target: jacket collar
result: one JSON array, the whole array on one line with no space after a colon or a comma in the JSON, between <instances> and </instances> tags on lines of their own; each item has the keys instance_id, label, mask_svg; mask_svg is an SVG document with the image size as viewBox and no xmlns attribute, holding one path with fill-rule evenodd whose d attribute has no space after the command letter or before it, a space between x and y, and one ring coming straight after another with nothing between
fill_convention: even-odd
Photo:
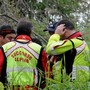
<instances>
[{"instance_id":1,"label":"jacket collar","mask_svg":"<svg viewBox=\"0 0 90 90\"><path fill-rule=\"evenodd\" d=\"M82 37L82 33L78 31L79 32L76 32L69 36L67 39L77 38L78 37Z\"/></svg>"},{"instance_id":2,"label":"jacket collar","mask_svg":"<svg viewBox=\"0 0 90 90\"><path fill-rule=\"evenodd\" d=\"M32 41L32 40L29 36L25 35L20 35L16 37L16 40L25 40L28 41L26 40Z\"/></svg>"}]
</instances>

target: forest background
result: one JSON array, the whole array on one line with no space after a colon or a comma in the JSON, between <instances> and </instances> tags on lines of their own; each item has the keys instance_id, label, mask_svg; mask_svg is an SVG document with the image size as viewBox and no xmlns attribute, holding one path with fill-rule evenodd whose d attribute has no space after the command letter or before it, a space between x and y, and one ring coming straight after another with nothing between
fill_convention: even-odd
<instances>
[{"instance_id":1,"label":"forest background","mask_svg":"<svg viewBox=\"0 0 90 90\"><path fill-rule=\"evenodd\" d=\"M16 29L17 23L21 18L26 18L30 20L30 22L31 20L34 26L34 30L35 34L34 36L40 38L41 41L45 44L46 44L49 37L49 34L47 32L43 32L43 31L50 22L57 21L64 19L68 19L74 22L77 31L80 30L83 34L84 37L89 45L90 47L90 37L89 39L90 33L89 34L90 28L90 1L88 0L0 0L0 25L7 23L10 24Z\"/></svg>"}]
</instances>

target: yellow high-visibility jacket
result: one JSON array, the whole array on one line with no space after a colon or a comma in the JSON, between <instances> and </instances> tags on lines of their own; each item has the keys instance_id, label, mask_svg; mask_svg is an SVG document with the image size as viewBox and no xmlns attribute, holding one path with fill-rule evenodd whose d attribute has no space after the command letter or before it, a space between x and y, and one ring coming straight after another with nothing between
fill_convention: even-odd
<instances>
[{"instance_id":1,"label":"yellow high-visibility jacket","mask_svg":"<svg viewBox=\"0 0 90 90\"><path fill-rule=\"evenodd\" d=\"M46 47L46 50L47 54L52 55L59 55L61 57L60 60L55 62L52 68L53 68L53 71L54 79L61 81L62 79L62 72L63 70L61 69L64 69L64 72L70 76L72 80L85 81L89 80L89 68L90 64L89 57L89 49L85 41L79 37L78 36L73 38L62 40L60 40L60 36L57 34L53 34L50 38ZM71 56L73 56L73 53L75 53L74 57ZM68 51L70 51L69 54L68 53L67 55ZM74 50L74 52L71 51ZM72 54L70 54L71 52Z\"/></svg>"},{"instance_id":2,"label":"yellow high-visibility jacket","mask_svg":"<svg viewBox=\"0 0 90 90\"><path fill-rule=\"evenodd\" d=\"M1 74L0 80L4 85L9 84L11 86L19 86L17 85L25 87L28 86L34 86L32 87L40 86L40 88L44 88L46 80L45 82L45 76L48 71L47 56L47 55L44 50L39 44L32 42L31 38L29 36L25 35L19 35L14 41L7 43L2 46L4 48L0 48L0 73L1 71L0 76ZM40 83L38 83L39 81L40 79ZM42 74L43 76L43 77L41 76Z\"/></svg>"}]
</instances>

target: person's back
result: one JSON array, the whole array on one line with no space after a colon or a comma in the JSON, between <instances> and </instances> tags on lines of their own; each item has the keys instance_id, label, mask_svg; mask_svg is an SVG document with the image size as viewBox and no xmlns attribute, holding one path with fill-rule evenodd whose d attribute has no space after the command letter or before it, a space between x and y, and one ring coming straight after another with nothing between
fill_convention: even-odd
<instances>
[{"instance_id":1,"label":"person's back","mask_svg":"<svg viewBox=\"0 0 90 90\"><path fill-rule=\"evenodd\" d=\"M16 37L16 33L14 29L13 31L13 29L10 25L6 24L4 26L3 24L0 28L0 46L4 45L6 43L11 41Z\"/></svg>"},{"instance_id":2,"label":"person's back","mask_svg":"<svg viewBox=\"0 0 90 90\"><path fill-rule=\"evenodd\" d=\"M70 77L72 81L75 80L82 82L90 80L89 79L89 68L90 64L89 59L89 49L80 32L76 32L74 27L72 23L70 21L66 20L63 20L59 22L55 31L55 35L54 33L50 38L46 48L46 52L50 55L60 55L61 59L57 61L56 62L54 66L53 65L54 79L55 79L63 82L62 78L61 77L62 77L64 78L65 74L70 76ZM64 69L64 73L62 72ZM60 78L60 76L60 74L61 76ZM60 72L57 72L58 71Z\"/></svg>"},{"instance_id":3,"label":"person's back","mask_svg":"<svg viewBox=\"0 0 90 90\"><path fill-rule=\"evenodd\" d=\"M29 88L37 89L37 86L39 81L39 77L42 77L39 72L43 71L45 75L45 73L47 70L47 56L46 54L40 45L33 42L32 41L30 37L33 29L32 23L30 22L25 21L21 21L18 25L17 30L17 36L15 40L15 41L10 42L4 45L3 46L3 47L7 60L5 59L4 63L6 61L8 62L4 64L6 64L7 66L7 68L5 68L5 66L6 65L4 65L1 76L2 78L2 82L5 83L4 81L7 79L8 83L14 87L16 88L21 87L31 89ZM46 77L42 78L44 80L43 84L41 84L41 81L40 84L41 85L45 84L45 78ZM39 88L43 88L45 86L40 87L39 85ZM4 77L8 76L7 77L7 78ZM4 70L5 69L5 72Z\"/></svg>"}]
</instances>

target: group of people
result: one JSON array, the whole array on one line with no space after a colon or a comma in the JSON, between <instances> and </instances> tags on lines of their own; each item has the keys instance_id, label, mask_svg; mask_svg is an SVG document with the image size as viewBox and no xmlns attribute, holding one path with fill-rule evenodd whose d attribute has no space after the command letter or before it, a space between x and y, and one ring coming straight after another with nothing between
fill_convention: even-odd
<instances>
[{"instance_id":1,"label":"group of people","mask_svg":"<svg viewBox=\"0 0 90 90\"><path fill-rule=\"evenodd\" d=\"M43 31L48 31L50 35L51 35L45 48L43 48L41 42L38 43L36 39L32 39L33 27L32 22L23 20L22 20L18 23L17 28L16 32L10 25L4 25L0 27L0 80L6 88L5 88L6 90L7 86L10 86L11 90L37 90L44 89L46 85L46 79L47 77L58 81L58 82L63 83L66 76L69 78L70 82L72 82L76 80L80 82L84 83L89 81L89 68L90 64L89 57L89 50L88 46L82 36L82 33L78 31L75 30L75 26L74 25L71 21L67 20L63 20L49 24L45 30Z\"/></svg>"}]
</instances>

